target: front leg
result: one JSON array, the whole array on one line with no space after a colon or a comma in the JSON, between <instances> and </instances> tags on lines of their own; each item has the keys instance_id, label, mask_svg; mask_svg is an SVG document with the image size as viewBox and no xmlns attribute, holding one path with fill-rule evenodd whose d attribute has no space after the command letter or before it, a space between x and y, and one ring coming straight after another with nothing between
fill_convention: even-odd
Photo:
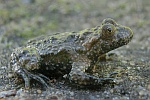
<instances>
[{"instance_id":1,"label":"front leg","mask_svg":"<svg viewBox=\"0 0 150 100\"><path fill-rule=\"evenodd\" d=\"M88 86L93 85L91 86L95 85L98 86L96 85L101 85L106 82L113 83L114 83L114 78L107 78L99 77L95 76L90 73L87 73L86 70L87 70L89 66L88 67L87 63L83 62L76 62L74 63L73 63L71 72L69 74L69 80L73 83L81 85Z\"/></svg>"}]
</instances>

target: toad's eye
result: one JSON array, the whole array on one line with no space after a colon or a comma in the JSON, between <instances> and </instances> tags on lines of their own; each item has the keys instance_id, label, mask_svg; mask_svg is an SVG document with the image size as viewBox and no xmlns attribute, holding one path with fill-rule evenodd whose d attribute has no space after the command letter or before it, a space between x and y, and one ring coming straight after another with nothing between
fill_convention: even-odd
<instances>
[{"instance_id":1,"label":"toad's eye","mask_svg":"<svg viewBox=\"0 0 150 100\"><path fill-rule=\"evenodd\" d=\"M113 36L115 32L116 29L114 25L110 24L106 24L102 26L102 37L105 38L109 38Z\"/></svg>"}]
</instances>

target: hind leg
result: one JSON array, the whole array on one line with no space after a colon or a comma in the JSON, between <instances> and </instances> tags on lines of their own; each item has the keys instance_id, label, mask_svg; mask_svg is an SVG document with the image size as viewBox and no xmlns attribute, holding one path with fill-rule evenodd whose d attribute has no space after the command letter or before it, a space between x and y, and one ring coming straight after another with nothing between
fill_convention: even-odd
<instances>
[{"instance_id":1,"label":"hind leg","mask_svg":"<svg viewBox=\"0 0 150 100\"><path fill-rule=\"evenodd\" d=\"M45 76L41 74L38 75L37 74L33 74L34 73L28 72L28 71L22 68L21 68L16 73L21 76L25 82L25 88L29 88L30 87L30 81L32 79L36 80L37 81L44 85L43 86L45 86L46 88L49 88L49 85L45 81L46 80L50 82L49 79ZM44 79L45 79L45 80Z\"/></svg>"}]
</instances>

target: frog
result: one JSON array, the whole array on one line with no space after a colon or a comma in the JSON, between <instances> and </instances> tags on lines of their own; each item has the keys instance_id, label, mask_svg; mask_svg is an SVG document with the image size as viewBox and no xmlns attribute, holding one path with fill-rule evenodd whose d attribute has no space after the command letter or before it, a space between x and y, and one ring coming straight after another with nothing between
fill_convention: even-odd
<instances>
[{"instance_id":1,"label":"frog","mask_svg":"<svg viewBox=\"0 0 150 100\"><path fill-rule=\"evenodd\" d=\"M29 40L25 46L19 47L13 50L12 54L11 55L10 65L13 72L17 75L21 76L24 81L24 86L26 87L30 87L31 83L29 82L33 79L39 82L45 86L48 87L47 80L55 78L58 79L58 78L66 76L65 78L70 82L75 84L87 86L94 86L99 85L106 81L109 81L114 82L114 78L108 77L99 77L93 74L94 71L93 71L101 60L101 59L105 59L105 56L108 52L128 44L132 39L133 37L133 33L131 29L129 27L118 24L114 19L110 18L107 18L102 21L100 25L93 28L89 28L82 30L78 32L71 32L57 33L51 34L44 36L45 35Z\"/></svg>"}]
</instances>

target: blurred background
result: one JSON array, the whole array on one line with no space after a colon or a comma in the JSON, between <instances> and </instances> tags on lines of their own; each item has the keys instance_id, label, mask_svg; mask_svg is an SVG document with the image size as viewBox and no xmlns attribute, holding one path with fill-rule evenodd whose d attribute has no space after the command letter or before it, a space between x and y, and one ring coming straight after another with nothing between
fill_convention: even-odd
<instances>
[{"instance_id":1,"label":"blurred background","mask_svg":"<svg viewBox=\"0 0 150 100\"><path fill-rule=\"evenodd\" d=\"M130 27L138 34L139 33L144 34L143 29L145 32L145 27L150 24L149 17L150 19L150 1L148 0L143 0L145 1L139 0L105 0L71 0L0 0L0 29L1 41L11 41L15 42L17 41L20 45L25 42L23 41L37 36L40 35L51 34L56 32L77 31L81 30L82 29L94 27L101 24L101 21L105 18L109 17L114 19L115 20L119 23ZM3 39L7 37L7 40Z\"/></svg>"}]
</instances>

